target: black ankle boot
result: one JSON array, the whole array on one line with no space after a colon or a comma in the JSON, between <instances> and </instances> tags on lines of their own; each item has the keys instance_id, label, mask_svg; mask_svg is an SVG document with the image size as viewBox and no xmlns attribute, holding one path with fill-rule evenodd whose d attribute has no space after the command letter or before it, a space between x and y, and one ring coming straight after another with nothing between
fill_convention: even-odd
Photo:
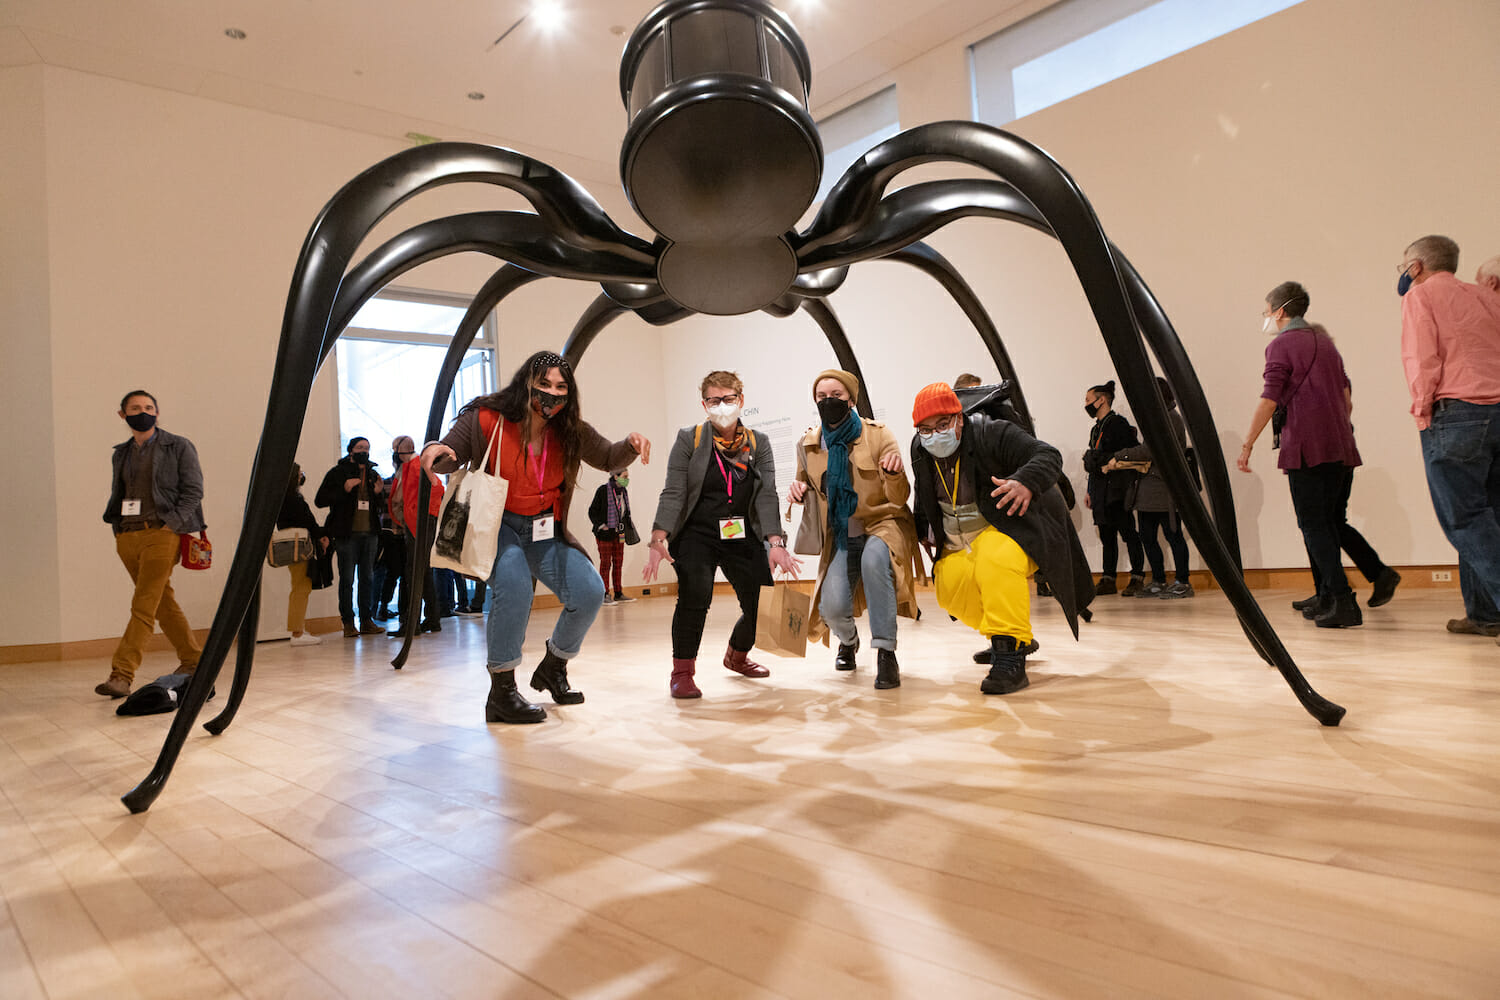
<instances>
[{"instance_id":1,"label":"black ankle boot","mask_svg":"<svg viewBox=\"0 0 1500 1000\"><path fill-rule=\"evenodd\" d=\"M513 724L538 723L547 719L544 707L527 702L517 689L513 670L491 672L491 689L485 705L486 722L493 723L497 722Z\"/></svg>"},{"instance_id":2,"label":"black ankle boot","mask_svg":"<svg viewBox=\"0 0 1500 1000\"><path fill-rule=\"evenodd\" d=\"M853 643L847 644L839 643L834 666L837 671L851 671L856 669L855 655L859 647L859 643L857 639Z\"/></svg>"},{"instance_id":3,"label":"black ankle boot","mask_svg":"<svg viewBox=\"0 0 1500 1000\"><path fill-rule=\"evenodd\" d=\"M1309 597L1291 602L1292 609L1299 612L1304 612L1310 608L1316 607L1320 600L1320 595L1316 593Z\"/></svg>"},{"instance_id":4,"label":"black ankle boot","mask_svg":"<svg viewBox=\"0 0 1500 1000\"><path fill-rule=\"evenodd\" d=\"M1315 618L1315 625L1322 628L1344 628L1362 625L1362 614L1353 591L1347 591L1334 599L1326 611Z\"/></svg>"},{"instance_id":5,"label":"black ankle boot","mask_svg":"<svg viewBox=\"0 0 1500 1000\"><path fill-rule=\"evenodd\" d=\"M877 649L877 675L874 685L876 689L889 689L899 687L901 683L898 663L894 651L885 649Z\"/></svg>"},{"instance_id":6,"label":"black ankle boot","mask_svg":"<svg viewBox=\"0 0 1500 1000\"><path fill-rule=\"evenodd\" d=\"M1025 671L1025 655L1019 652L1016 638L1009 636L997 635L992 638L991 668L987 676L980 684L981 693L1002 695L1016 692L1028 686L1029 680Z\"/></svg>"},{"instance_id":7,"label":"black ankle boot","mask_svg":"<svg viewBox=\"0 0 1500 1000\"><path fill-rule=\"evenodd\" d=\"M1334 599L1326 595L1320 594L1315 597L1314 603L1300 610L1304 618L1308 620L1314 620L1330 611L1334 606Z\"/></svg>"},{"instance_id":8,"label":"black ankle boot","mask_svg":"<svg viewBox=\"0 0 1500 1000\"><path fill-rule=\"evenodd\" d=\"M555 655L549 646L541 662L532 675L529 685L536 690L548 690L556 704L579 704L585 701L585 694L570 687L567 675L567 661Z\"/></svg>"}]
</instances>

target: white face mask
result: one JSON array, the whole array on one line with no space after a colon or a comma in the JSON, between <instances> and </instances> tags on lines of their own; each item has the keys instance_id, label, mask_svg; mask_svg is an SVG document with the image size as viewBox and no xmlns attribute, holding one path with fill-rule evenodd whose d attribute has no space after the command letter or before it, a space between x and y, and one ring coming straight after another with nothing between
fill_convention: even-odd
<instances>
[{"instance_id":1,"label":"white face mask","mask_svg":"<svg viewBox=\"0 0 1500 1000\"><path fill-rule=\"evenodd\" d=\"M1263 332L1268 335L1276 335L1279 331L1275 318L1271 316L1266 316L1263 322Z\"/></svg>"},{"instance_id":2,"label":"white face mask","mask_svg":"<svg viewBox=\"0 0 1500 1000\"><path fill-rule=\"evenodd\" d=\"M726 430L734 426L738 420L743 408L737 404L722 403L707 408L707 412L712 423L721 430Z\"/></svg>"}]
</instances>

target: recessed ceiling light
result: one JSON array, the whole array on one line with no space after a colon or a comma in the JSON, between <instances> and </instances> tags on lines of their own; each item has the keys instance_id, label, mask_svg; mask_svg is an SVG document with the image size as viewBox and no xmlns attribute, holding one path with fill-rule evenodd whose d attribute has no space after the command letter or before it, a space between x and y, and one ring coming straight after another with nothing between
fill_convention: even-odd
<instances>
[{"instance_id":1,"label":"recessed ceiling light","mask_svg":"<svg viewBox=\"0 0 1500 1000\"><path fill-rule=\"evenodd\" d=\"M232 27L224 29L224 34L229 38L233 40L243 40L247 37L246 32L237 28Z\"/></svg>"},{"instance_id":2,"label":"recessed ceiling light","mask_svg":"<svg viewBox=\"0 0 1500 1000\"><path fill-rule=\"evenodd\" d=\"M485 99L485 93L478 91L472 91L467 94L468 99L475 101L481 101Z\"/></svg>"},{"instance_id":3,"label":"recessed ceiling light","mask_svg":"<svg viewBox=\"0 0 1500 1000\"><path fill-rule=\"evenodd\" d=\"M537 0L527 15L538 28L544 32L552 32L560 28L566 19L566 11L562 4L559 0Z\"/></svg>"}]
</instances>

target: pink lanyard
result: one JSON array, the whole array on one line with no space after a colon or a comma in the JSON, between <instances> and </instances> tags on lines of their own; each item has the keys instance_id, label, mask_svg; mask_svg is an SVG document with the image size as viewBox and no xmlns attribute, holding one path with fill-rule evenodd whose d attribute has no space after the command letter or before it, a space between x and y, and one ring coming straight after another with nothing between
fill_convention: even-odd
<instances>
[{"instance_id":1,"label":"pink lanyard","mask_svg":"<svg viewBox=\"0 0 1500 1000\"><path fill-rule=\"evenodd\" d=\"M728 472L720 456L716 449L715 457L725 481L728 498L731 502L733 493L732 478Z\"/></svg>"},{"instance_id":2,"label":"pink lanyard","mask_svg":"<svg viewBox=\"0 0 1500 1000\"><path fill-rule=\"evenodd\" d=\"M549 442L548 438L544 435L540 464L537 468L535 473L536 477L538 493L541 494L545 492L544 481ZM529 467L531 463L531 450L528 446L527 451L528 456L527 461Z\"/></svg>"}]
</instances>

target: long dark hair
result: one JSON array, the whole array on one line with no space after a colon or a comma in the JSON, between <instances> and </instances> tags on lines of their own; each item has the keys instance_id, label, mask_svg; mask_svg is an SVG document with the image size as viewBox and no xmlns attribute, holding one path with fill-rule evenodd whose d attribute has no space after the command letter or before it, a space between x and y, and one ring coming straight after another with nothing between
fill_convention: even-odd
<instances>
[{"instance_id":1,"label":"long dark hair","mask_svg":"<svg viewBox=\"0 0 1500 1000\"><path fill-rule=\"evenodd\" d=\"M532 382L551 368L558 368L568 388L568 401L547 423L563 446L565 474L564 491L572 485L567 477L578 463L580 455L582 422L577 382L571 366L564 358L550 351L539 351L530 356L515 372L507 385L497 392L474 398L461 409L460 414L480 408L495 410L507 421L523 425L531 411Z\"/></svg>"}]
</instances>

